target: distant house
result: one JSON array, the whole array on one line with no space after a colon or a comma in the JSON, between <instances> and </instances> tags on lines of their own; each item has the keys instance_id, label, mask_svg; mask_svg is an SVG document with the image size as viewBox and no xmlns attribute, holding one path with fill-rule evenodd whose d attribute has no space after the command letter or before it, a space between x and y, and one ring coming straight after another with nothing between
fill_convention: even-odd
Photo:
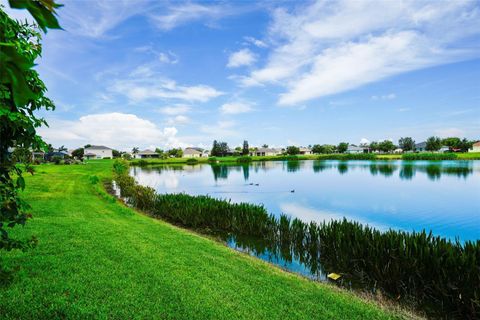
<instances>
[{"instance_id":1,"label":"distant house","mask_svg":"<svg viewBox=\"0 0 480 320\"><path fill-rule=\"evenodd\" d=\"M283 152L279 149L271 148L258 148L257 150L253 151L250 152L250 156L276 156L282 153Z\"/></svg>"},{"instance_id":2,"label":"distant house","mask_svg":"<svg viewBox=\"0 0 480 320\"><path fill-rule=\"evenodd\" d=\"M367 153L369 152L369 148L364 146L358 146L350 144L347 149L346 152L346 153L350 154L354 154Z\"/></svg>"},{"instance_id":3,"label":"distant house","mask_svg":"<svg viewBox=\"0 0 480 320\"><path fill-rule=\"evenodd\" d=\"M196 158L208 156L202 151L204 150L200 148L188 147L190 148L185 148L183 152L183 157L190 158Z\"/></svg>"},{"instance_id":4,"label":"distant house","mask_svg":"<svg viewBox=\"0 0 480 320\"><path fill-rule=\"evenodd\" d=\"M450 150L451 149L447 146L443 146L437 151L440 152L449 152Z\"/></svg>"},{"instance_id":5,"label":"distant house","mask_svg":"<svg viewBox=\"0 0 480 320\"><path fill-rule=\"evenodd\" d=\"M45 159L49 161L53 161L51 160L55 157L57 158L64 159L66 155L67 156L68 156L68 152L64 151L60 151L59 149L53 149L53 150L48 152L44 155L44 159Z\"/></svg>"},{"instance_id":6,"label":"distant house","mask_svg":"<svg viewBox=\"0 0 480 320\"><path fill-rule=\"evenodd\" d=\"M398 148L396 149L392 152L398 154L403 153L403 149L402 148Z\"/></svg>"},{"instance_id":7,"label":"distant house","mask_svg":"<svg viewBox=\"0 0 480 320\"><path fill-rule=\"evenodd\" d=\"M146 149L147 150L140 151L136 153L133 154L133 157L136 159L153 158L159 158L160 155L157 153L153 151Z\"/></svg>"},{"instance_id":8,"label":"distant house","mask_svg":"<svg viewBox=\"0 0 480 320\"><path fill-rule=\"evenodd\" d=\"M468 152L480 152L480 141L477 142L472 145L472 149L471 147Z\"/></svg>"},{"instance_id":9,"label":"distant house","mask_svg":"<svg viewBox=\"0 0 480 320\"><path fill-rule=\"evenodd\" d=\"M112 149L105 146L91 146L84 149L84 157L87 159L98 159L109 158L113 158L113 156Z\"/></svg>"},{"instance_id":10,"label":"distant house","mask_svg":"<svg viewBox=\"0 0 480 320\"><path fill-rule=\"evenodd\" d=\"M312 150L310 148L300 147L299 150L299 154L302 155L309 155L313 154Z\"/></svg>"},{"instance_id":11,"label":"distant house","mask_svg":"<svg viewBox=\"0 0 480 320\"><path fill-rule=\"evenodd\" d=\"M415 151L419 152L423 152L426 151L426 147L427 143L425 142L421 142L416 144L415 145Z\"/></svg>"},{"instance_id":12,"label":"distant house","mask_svg":"<svg viewBox=\"0 0 480 320\"><path fill-rule=\"evenodd\" d=\"M32 151L32 160L44 160L45 158L45 152L41 151Z\"/></svg>"}]
</instances>

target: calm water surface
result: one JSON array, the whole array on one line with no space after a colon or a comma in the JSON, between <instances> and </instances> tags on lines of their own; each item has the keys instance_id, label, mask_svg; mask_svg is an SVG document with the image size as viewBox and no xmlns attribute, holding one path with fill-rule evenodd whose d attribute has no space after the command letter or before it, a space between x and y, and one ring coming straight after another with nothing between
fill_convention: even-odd
<instances>
[{"instance_id":1,"label":"calm water surface","mask_svg":"<svg viewBox=\"0 0 480 320\"><path fill-rule=\"evenodd\" d=\"M234 201L262 204L272 213L277 214L284 213L308 221L320 221L346 218L364 223L383 230L390 228L411 231L432 230L434 234L453 239L457 237L462 241L480 239L480 161L439 161L435 162L421 161L408 162L398 161L318 161L272 162L256 162L246 165L180 165L142 168L132 167L131 173L139 183L150 186L162 193L176 193L183 192L194 195L202 194Z\"/></svg>"}]
</instances>

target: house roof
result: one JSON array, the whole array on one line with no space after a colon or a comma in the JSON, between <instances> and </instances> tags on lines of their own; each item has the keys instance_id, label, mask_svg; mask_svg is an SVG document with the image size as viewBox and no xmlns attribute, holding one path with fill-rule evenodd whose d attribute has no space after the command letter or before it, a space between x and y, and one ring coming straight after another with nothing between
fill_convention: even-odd
<instances>
[{"instance_id":1,"label":"house roof","mask_svg":"<svg viewBox=\"0 0 480 320\"><path fill-rule=\"evenodd\" d=\"M202 152L200 148L185 148L184 150L184 154L202 154Z\"/></svg>"},{"instance_id":2,"label":"house roof","mask_svg":"<svg viewBox=\"0 0 480 320\"><path fill-rule=\"evenodd\" d=\"M277 150L273 148L259 148L254 152L267 153L273 153L277 152Z\"/></svg>"},{"instance_id":3,"label":"house roof","mask_svg":"<svg viewBox=\"0 0 480 320\"><path fill-rule=\"evenodd\" d=\"M367 147L360 147L353 145L349 145L347 149L347 150L354 151L364 151L362 150L367 149Z\"/></svg>"},{"instance_id":4,"label":"house roof","mask_svg":"<svg viewBox=\"0 0 480 320\"><path fill-rule=\"evenodd\" d=\"M307 152L312 150L310 148L300 147L299 150L301 152Z\"/></svg>"},{"instance_id":5,"label":"house roof","mask_svg":"<svg viewBox=\"0 0 480 320\"><path fill-rule=\"evenodd\" d=\"M95 146L93 145L87 148L84 149L88 149L93 150L98 150L103 149L112 150L112 149L105 146Z\"/></svg>"},{"instance_id":6,"label":"house roof","mask_svg":"<svg viewBox=\"0 0 480 320\"><path fill-rule=\"evenodd\" d=\"M427 143L425 142L422 142L415 144L415 148L425 148Z\"/></svg>"},{"instance_id":7,"label":"house roof","mask_svg":"<svg viewBox=\"0 0 480 320\"><path fill-rule=\"evenodd\" d=\"M480 141L479 141L475 143L474 142L473 146L478 147L480 147Z\"/></svg>"},{"instance_id":8,"label":"house roof","mask_svg":"<svg viewBox=\"0 0 480 320\"><path fill-rule=\"evenodd\" d=\"M153 155L157 154L156 152L146 149L147 150L140 151L136 154L141 155Z\"/></svg>"}]
</instances>

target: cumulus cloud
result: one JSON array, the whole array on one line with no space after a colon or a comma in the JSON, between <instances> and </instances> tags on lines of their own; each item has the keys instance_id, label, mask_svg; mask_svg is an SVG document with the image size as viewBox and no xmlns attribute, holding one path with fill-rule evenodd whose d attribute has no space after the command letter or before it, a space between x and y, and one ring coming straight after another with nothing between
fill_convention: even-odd
<instances>
[{"instance_id":1,"label":"cumulus cloud","mask_svg":"<svg viewBox=\"0 0 480 320\"><path fill-rule=\"evenodd\" d=\"M252 51L248 50L250 49L245 48L231 54L228 61L227 67L232 68L243 66L248 66L253 64L256 60L256 58Z\"/></svg>"},{"instance_id":2,"label":"cumulus cloud","mask_svg":"<svg viewBox=\"0 0 480 320\"><path fill-rule=\"evenodd\" d=\"M367 138L363 138L360 140L360 144L362 145L366 145L370 144L370 140L367 139Z\"/></svg>"},{"instance_id":3,"label":"cumulus cloud","mask_svg":"<svg viewBox=\"0 0 480 320\"><path fill-rule=\"evenodd\" d=\"M269 55L266 64L261 68L251 71L248 76L237 78L242 85L275 84L286 88L277 101L281 105L291 105L349 90L402 73L441 64L464 60L478 56L479 51L478 47L465 47L461 40L471 36L480 34L480 10L474 1L437 2L397 1L352 1L344 0L335 2L323 1L309 4L291 11L281 8L274 10L272 23L269 28L269 36L275 45Z\"/></svg>"},{"instance_id":4,"label":"cumulus cloud","mask_svg":"<svg viewBox=\"0 0 480 320\"><path fill-rule=\"evenodd\" d=\"M226 114L236 114L245 113L253 111L253 109L250 104L239 102L234 102L230 103L227 103L223 104L220 108L221 113Z\"/></svg>"},{"instance_id":5,"label":"cumulus cloud","mask_svg":"<svg viewBox=\"0 0 480 320\"><path fill-rule=\"evenodd\" d=\"M186 124L190 122L190 118L186 116L182 115L177 115L177 116L169 118L167 121L168 125L182 125Z\"/></svg>"},{"instance_id":6,"label":"cumulus cloud","mask_svg":"<svg viewBox=\"0 0 480 320\"><path fill-rule=\"evenodd\" d=\"M49 128L43 127L39 129L39 133L49 143L56 145L66 145L69 147L78 147L88 144L94 144L103 145L124 150L129 150L134 147L144 147L152 145L166 147L177 147L186 145L177 136L178 130L174 127L167 127L162 129L158 127L152 122L132 114L114 112L108 113L85 115L74 121L60 120L49 120Z\"/></svg>"}]
</instances>

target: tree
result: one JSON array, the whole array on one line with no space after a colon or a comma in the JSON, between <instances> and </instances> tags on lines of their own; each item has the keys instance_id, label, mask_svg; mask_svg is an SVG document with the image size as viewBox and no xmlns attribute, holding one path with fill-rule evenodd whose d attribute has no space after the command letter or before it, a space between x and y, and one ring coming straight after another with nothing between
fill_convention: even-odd
<instances>
[{"instance_id":1,"label":"tree","mask_svg":"<svg viewBox=\"0 0 480 320\"><path fill-rule=\"evenodd\" d=\"M214 140L211 152L210 153L211 156L224 156L228 153L229 149L228 146L226 142L218 142L215 140Z\"/></svg>"},{"instance_id":2,"label":"tree","mask_svg":"<svg viewBox=\"0 0 480 320\"><path fill-rule=\"evenodd\" d=\"M249 155L249 145L247 140L244 140L243 145L242 155Z\"/></svg>"},{"instance_id":3,"label":"tree","mask_svg":"<svg viewBox=\"0 0 480 320\"><path fill-rule=\"evenodd\" d=\"M424 148L428 151L436 151L440 150L442 146L442 142L440 138L439 137L431 136L433 137L429 137L426 142L426 148Z\"/></svg>"},{"instance_id":4,"label":"tree","mask_svg":"<svg viewBox=\"0 0 480 320\"><path fill-rule=\"evenodd\" d=\"M15 239L10 236L9 229L19 225L24 225L30 216L26 212L28 205L18 197L18 193L25 188L24 171L34 174L33 169L26 161L24 169L16 164L9 152L10 148L18 148L38 150L46 150L47 145L37 134L36 129L47 122L34 114L40 110L54 110L54 103L45 96L47 89L34 68L35 61L41 54L41 35L37 28L25 22L19 22L10 18L0 7L0 145L0 249L7 250L20 249L25 250L32 247L37 243L35 237L24 240ZM46 32L48 28L60 28L55 15L55 9L60 6L50 0L30 1L32 0L17 1L9 0L10 7L20 9L27 9L32 15L42 30ZM10 280L10 273L0 263L0 282Z\"/></svg>"},{"instance_id":5,"label":"tree","mask_svg":"<svg viewBox=\"0 0 480 320\"><path fill-rule=\"evenodd\" d=\"M350 143L342 142L337 146L337 151L340 153L345 153L347 151L349 144Z\"/></svg>"},{"instance_id":6,"label":"tree","mask_svg":"<svg viewBox=\"0 0 480 320\"><path fill-rule=\"evenodd\" d=\"M138 147L134 147L133 149L132 147L132 153L135 154L139 152L139 148Z\"/></svg>"},{"instance_id":7,"label":"tree","mask_svg":"<svg viewBox=\"0 0 480 320\"><path fill-rule=\"evenodd\" d=\"M372 141L369 146L369 147L372 152L374 151L378 151L379 149L379 143L375 141Z\"/></svg>"},{"instance_id":8,"label":"tree","mask_svg":"<svg viewBox=\"0 0 480 320\"><path fill-rule=\"evenodd\" d=\"M465 138L463 138L458 145L458 149L459 148L461 152L468 152L473 146L474 142L472 141L470 141Z\"/></svg>"},{"instance_id":9,"label":"tree","mask_svg":"<svg viewBox=\"0 0 480 320\"><path fill-rule=\"evenodd\" d=\"M84 148L78 148L72 151L72 156L78 159L83 159L84 155Z\"/></svg>"},{"instance_id":10,"label":"tree","mask_svg":"<svg viewBox=\"0 0 480 320\"><path fill-rule=\"evenodd\" d=\"M173 148L167 151L168 156L179 158L181 158L183 155L183 150L180 148Z\"/></svg>"},{"instance_id":11,"label":"tree","mask_svg":"<svg viewBox=\"0 0 480 320\"><path fill-rule=\"evenodd\" d=\"M263 148L267 148L270 147L266 144L263 144L262 147Z\"/></svg>"},{"instance_id":12,"label":"tree","mask_svg":"<svg viewBox=\"0 0 480 320\"><path fill-rule=\"evenodd\" d=\"M458 149L461 143L461 142L460 138L456 137L450 137L442 140L442 145L447 146L448 146L450 151L451 151L454 149Z\"/></svg>"},{"instance_id":13,"label":"tree","mask_svg":"<svg viewBox=\"0 0 480 320\"><path fill-rule=\"evenodd\" d=\"M315 154L319 154L323 153L324 149L322 145L316 144L312 146L312 152Z\"/></svg>"},{"instance_id":14,"label":"tree","mask_svg":"<svg viewBox=\"0 0 480 320\"><path fill-rule=\"evenodd\" d=\"M220 155L219 152L218 144L216 140L214 140L213 143L212 148L210 154L211 156L216 157L214 156L218 156Z\"/></svg>"},{"instance_id":15,"label":"tree","mask_svg":"<svg viewBox=\"0 0 480 320\"><path fill-rule=\"evenodd\" d=\"M112 156L113 158L117 158L121 157L121 152L117 150L113 149L112 150Z\"/></svg>"},{"instance_id":16,"label":"tree","mask_svg":"<svg viewBox=\"0 0 480 320\"><path fill-rule=\"evenodd\" d=\"M414 151L415 147L415 141L410 137L401 137L399 140L399 147L404 151Z\"/></svg>"},{"instance_id":17,"label":"tree","mask_svg":"<svg viewBox=\"0 0 480 320\"><path fill-rule=\"evenodd\" d=\"M289 155L296 155L300 153L300 149L298 147L294 146L288 146L286 150L286 153Z\"/></svg>"},{"instance_id":18,"label":"tree","mask_svg":"<svg viewBox=\"0 0 480 320\"><path fill-rule=\"evenodd\" d=\"M387 153L392 151L395 150L396 146L394 145L392 141L388 140L384 140L378 144L378 149L383 152Z\"/></svg>"}]
</instances>

